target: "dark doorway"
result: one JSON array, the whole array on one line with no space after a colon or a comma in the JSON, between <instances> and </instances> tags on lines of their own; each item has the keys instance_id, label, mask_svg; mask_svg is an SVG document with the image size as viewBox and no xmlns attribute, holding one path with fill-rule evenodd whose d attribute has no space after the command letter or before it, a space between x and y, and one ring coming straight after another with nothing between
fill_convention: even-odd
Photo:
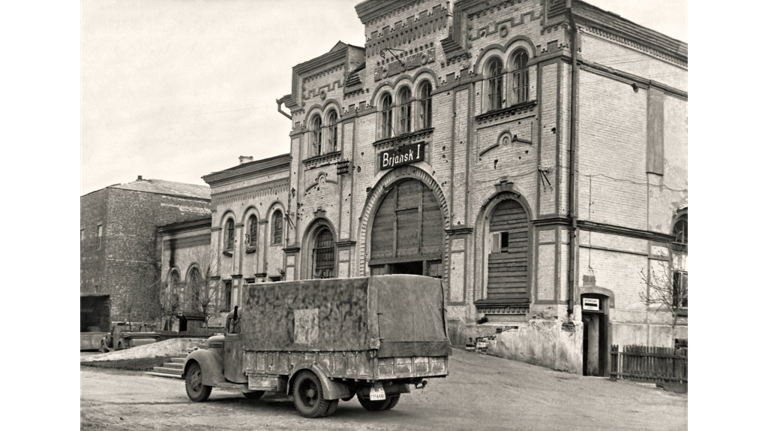
<instances>
[{"instance_id":1,"label":"dark doorway","mask_svg":"<svg viewBox=\"0 0 768 431\"><path fill-rule=\"evenodd\" d=\"M179 317L179 332L182 332L187 331L187 318L183 315Z\"/></svg>"},{"instance_id":2,"label":"dark doorway","mask_svg":"<svg viewBox=\"0 0 768 431\"><path fill-rule=\"evenodd\" d=\"M410 262L391 264L391 274L402 274L423 275L423 261L417 261L415 262Z\"/></svg>"},{"instance_id":3,"label":"dark doorway","mask_svg":"<svg viewBox=\"0 0 768 431\"><path fill-rule=\"evenodd\" d=\"M588 376L609 376L609 356L610 342L609 317L606 311L609 299L603 295L596 295L582 296L583 347L583 375Z\"/></svg>"}]
</instances>

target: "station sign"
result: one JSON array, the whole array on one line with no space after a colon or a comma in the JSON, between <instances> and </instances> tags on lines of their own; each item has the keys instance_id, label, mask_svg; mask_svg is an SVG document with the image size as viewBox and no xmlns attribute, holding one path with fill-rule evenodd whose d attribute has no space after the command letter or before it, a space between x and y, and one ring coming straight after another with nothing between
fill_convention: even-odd
<instances>
[{"instance_id":1,"label":"station sign","mask_svg":"<svg viewBox=\"0 0 768 431\"><path fill-rule=\"evenodd\" d=\"M404 145L398 148L386 150L379 153L379 170L391 169L398 166L410 164L424 160L424 152L425 142L413 143L415 144Z\"/></svg>"},{"instance_id":2,"label":"station sign","mask_svg":"<svg viewBox=\"0 0 768 431\"><path fill-rule=\"evenodd\" d=\"M599 311L600 309L600 299L594 298L582 298L582 309L585 310L590 310Z\"/></svg>"}]
</instances>

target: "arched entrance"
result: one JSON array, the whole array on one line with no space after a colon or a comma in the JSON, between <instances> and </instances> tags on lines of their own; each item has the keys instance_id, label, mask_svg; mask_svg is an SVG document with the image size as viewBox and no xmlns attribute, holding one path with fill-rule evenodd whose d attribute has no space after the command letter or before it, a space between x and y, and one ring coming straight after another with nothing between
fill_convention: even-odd
<instances>
[{"instance_id":1,"label":"arched entrance","mask_svg":"<svg viewBox=\"0 0 768 431\"><path fill-rule=\"evenodd\" d=\"M583 376L609 376L610 370L609 358L610 346L610 327L609 316L610 296L596 293L583 293L581 297L583 330Z\"/></svg>"},{"instance_id":2,"label":"arched entrance","mask_svg":"<svg viewBox=\"0 0 768 431\"><path fill-rule=\"evenodd\" d=\"M412 274L442 277L443 271L444 225L442 211L433 191L418 179L406 179L395 183L385 191L373 218L370 240L370 259L368 263L371 275L392 274Z\"/></svg>"}]
</instances>

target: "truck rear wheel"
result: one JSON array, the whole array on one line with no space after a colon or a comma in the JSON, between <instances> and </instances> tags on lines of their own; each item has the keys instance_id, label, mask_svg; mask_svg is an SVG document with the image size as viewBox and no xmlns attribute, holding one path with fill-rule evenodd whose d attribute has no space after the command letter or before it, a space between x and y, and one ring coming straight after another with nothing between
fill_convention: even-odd
<instances>
[{"instance_id":1,"label":"truck rear wheel","mask_svg":"<svg viewBox=\"0 0 768 431\"><path fill-rule=\"evenodd\" d=\"M366 410L371 411L380 411L386 409L390 402L392 398L388 398L384 400L376 400L378 401L367 400L358 395L358 399L360 403Z\"/></svg>"},{"instance_id":2,"label":"truck rear wheel","mask_svg":"<svg viewBox=\"0 0 768 431\"><path fill-rule=\"evenodd\" d=\"M324 416L328 413L331 401L323 399L322 387L319 379L312 371L301 371L296 378L293 384L292 394L293 394L295 409L303 416L309 418L316 418Z\"/></svg>"},{"instance_id":3,"label":"truck rear wheel","mask_svg":"<svg viewBox=\"0 0 768 431\"><path fill-rule=\"evenodd\" d=\"M390 410L395 407L398 403L400 398L400 394L396 394L389 398L389 402L384 408L384 410Z\"/></svg>"},{"instance_id":4,"label":"truck rear wheel","mask_svg":"<svg viewBox=\"0 0 768 431\"><path fill-rule=\"evenodd\" d=\"M185 381L186 391L191 401L200 402L207 400L211 393L212 387L202 384L202 372L200 366L195 362L190 365L187 371Z\"/></svg>"}]
</instances>

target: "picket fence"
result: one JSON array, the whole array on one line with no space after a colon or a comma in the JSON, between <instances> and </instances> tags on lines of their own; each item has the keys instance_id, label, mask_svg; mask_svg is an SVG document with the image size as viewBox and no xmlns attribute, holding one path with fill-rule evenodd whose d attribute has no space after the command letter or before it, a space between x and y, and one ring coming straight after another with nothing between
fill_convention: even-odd
<instances>
[{"instance_id":1,"label":"picket fence","mask_svg":"<svg viewBox=\"0 0 768 431\"><path fill-rule=\"evenodd\" d=\"M618 345L611 345L611 379L625 379L638 381L687 383L688 360L687 348L678 349L649 346L625 345L621 351Z\"/></svg>"}]
</instances>

